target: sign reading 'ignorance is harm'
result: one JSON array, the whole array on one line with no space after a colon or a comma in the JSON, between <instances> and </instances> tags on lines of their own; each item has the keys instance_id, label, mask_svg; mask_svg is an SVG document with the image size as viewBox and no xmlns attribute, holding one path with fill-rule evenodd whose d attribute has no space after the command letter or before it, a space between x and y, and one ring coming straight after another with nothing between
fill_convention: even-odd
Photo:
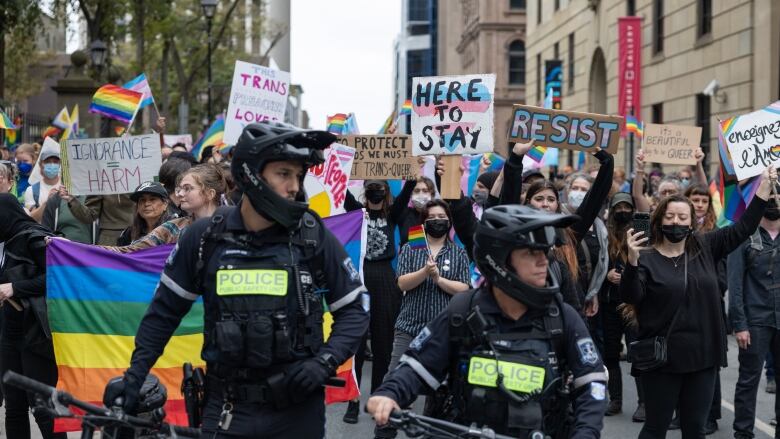
<instances>
[{"instance_id":1,"label":"sign reading 'ignorance is harm'","mask_svg":"<svg viewBox=\"0 0 780 439\"><path fill-rule=\"evenodd\" d=\"M642 148L645 154L645 162L654 163L692 165L697 164L693 153L700 145L702 127L658 124L645 124L643 134L643 144Z\"/></svg>"},{"instance_id":2,"label":"sign reading 'ignorance is harm'","mask_svg":"<svg viewBox=\"0 0 780 439\"><path fill-rule=\"evenodd\" d=\"M418 172L417 160L412 156L411 145L411 137L404 135L350 135L337 138L338 143L355 148L355 155L350 178L354 180L379 179L404 179L415 176Z\"/></svg>"},{"instance_id":3,"label":"sign reading 'ignorance is harm'","mask_svg":"<svg viewBox=\"0 0 780 439\"><path fill-rule=\"evenodd\" d=\"M73 195L99 195L120 194L132 192L143 182L156 180L161 163L160 139L158 134L146 134L148 135L93 139L72 139L67 141L64 165L65 184Z\"/></svg>"},{"instance_id":4,"label":"sign reading 'ignorance is harm'","mask_svg":"<svg viewBox=\"0 0 780 439\"><path fill-rule=\"evenodd\" d=\"M543 146L574 150L594 151L600 149L605 150L612 154L617 152L620 139L620 131L624 121L623 117L546 109L534 106L520 105L514 105L512 127L510 131L510 140L524 143L533 140L535 144Z\"/></svg>"}]
</instances>

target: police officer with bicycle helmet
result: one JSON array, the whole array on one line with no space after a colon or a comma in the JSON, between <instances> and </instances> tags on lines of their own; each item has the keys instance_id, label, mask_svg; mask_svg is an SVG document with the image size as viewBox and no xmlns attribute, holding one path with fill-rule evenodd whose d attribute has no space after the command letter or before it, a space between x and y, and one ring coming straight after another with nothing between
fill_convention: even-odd
<instances>
[{"instance_id":1,"label":"police officer with bicycle helmet","mask_svg":"<svg viewBox=\"0 0 780 439\"><path fill-rule=\"evenodd\" d=\"M324 437L324 385L340 365L356 352L369 321L360 299L365 287L343 247L308 207L302 185L308 168L323 163L323 150L337 139L332 134L320 131L305 131L289 125L266 122L246 126L235 147L231 171L243 197L238 206L221 208L211 217L198 220L184 231L166 264L154 298L137 332L131 363L123 378L108 383L103 402L110 407L122 396L124 410L132 414L137 406L140 385L192 304L202 297L204 312L204 342L201 355L208 365L202 429L205 437ZM334 319L330 339L323 341L323 299Z\"/></svg>"},{"instance_id":2,"label":"police officer with bicycle helmet","mask_svg":"<svg viewBox=\"0 0 780 439\"><path fill-rule=\"evenodd\" d=\"M463 424L487 425L497 433L522 438L599 438L607 402L605 394L607 375L584 322L572 307L562 302L555 274L549 272L547 254L553 245L560 244L563 229L579 219L576 215L552 214L521 205L504 205L485 210L475 232L473 258L487 282L481 288L453 296L447 309L427 325L411 343L399 366L388 374L381 386L368 401L367 410L374 415L377 424L385 425L392 411L409 404L418 393L436 391L446 378L450 396L440 404L445 419Z\"/></svg>"}]
</instances>

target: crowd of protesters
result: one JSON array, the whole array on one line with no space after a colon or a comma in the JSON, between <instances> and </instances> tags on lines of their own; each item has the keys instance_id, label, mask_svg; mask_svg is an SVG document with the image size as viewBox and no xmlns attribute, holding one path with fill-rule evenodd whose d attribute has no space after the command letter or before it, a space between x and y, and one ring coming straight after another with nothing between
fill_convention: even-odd
<instances>
[{"instance_id":1,"label":"crowd of protesters","mask_svg":"<svg viewBox=\"0 0 780 439\"><path fill-rule=\"evenodd\" d=\"M500 204L526 204L542 211L574 213L580 217L550 254L550 278L559 284L562 297L585 318L609 373L607 417L621 414L624 408L621 363L631 342L666 336L669 362L653 370L631 369L638 396L632 419L644 423L639 438L663 438L669 428L681 428L683 438L700 438L717 430L721 393L719 370L726 365L727 333L734 332L739 348L739 377L735 393L735 437L753 437L756 395L765 363L780 354L780 309L777 305L780 220L775 170L768 171L740 220L720 228L700 149L695 154L698 165L664 173L658 168L647 171L643 153L638 151L632 180L605 150L595 154L586 169L552 169L550 179L524 159L532 145L517 144L509 146L502 170L488 172L491 163L484 157L473 189L456 199L441 199L439 190L444 164L438 163L436 174L407 180L394 197L387 180L368 180L351 189L345 204L346 210L367 210L367 250L362 270L370 298L370 327L356 361L358 382L365 359L373 361L370 388L373 392L425 325L446 307L451 297L477 285L481 278L472 265L472 233L483 209ZM58 378L45 301L45 240L53 235L123 253L176 242L182 231L196 219L209 217L222 205L234 204L239 198L225 170L231 153L206 147L199 161L182 145L163 145L159 182L144 182L128 195L72 196L60 180L60 154L33 144L21 144L0 165L0 300L14 306L3 306L0 342L0 371L14 370L54 386ZM6 429L10 437L29 437L28 395L5 387ZM422 224L428 248L414 248L408 243L410 229ZM52 432L52 418L38 411L34 417L45 437L65 437ZM358 400L348 404L343 421L356 424L360 413ZM649 213L649 227L643 232L634 228L634 213Z\"/></svg>"}]
</instances>

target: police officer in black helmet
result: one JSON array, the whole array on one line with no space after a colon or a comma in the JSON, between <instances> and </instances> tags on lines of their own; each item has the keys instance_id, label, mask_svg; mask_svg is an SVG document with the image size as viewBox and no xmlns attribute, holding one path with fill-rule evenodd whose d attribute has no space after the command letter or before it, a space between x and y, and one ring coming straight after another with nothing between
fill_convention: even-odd
<instances>
[{"instance_id":1,"label":"police officer in black helmet","mask_svg":"<svg viewBox=\"0 0 780 439\"><path fill-rule=\"evenodd\" d=\"M386 376L383 384L368 401L367 408L379 425L385 425L391 412L410 403L416 394L437 389L446 377L451 396L443 405L445 418L458 423L485 425L499 433L521 438L599 438L606 404L604 368L584 322L573 308L562 302L554 276L548 272L547 252L556 244L561 230L578 220L577 216L545 213L527 206L505 205L485 210L475 233L474 259L487 282L483 287L453 297L447 309L427 325L413 341L398 367Z\"/></svg>"},{"instance_id":2,"label":"police officer in black helmet","mask_svg":"<svg viewBox=\"0 0 780 439\"><path fill-rule=\"evenodd\" d=\"M244 196L238 206L219 209L213 217L199 220L185 230L167 262L154 299L140 325L130 367L122 378L111 381L105 389L104 404L115 405L119 396L125 410L132 413L137 405L140 385L194 301L201 297L204 302L204 343L201 354L207 365L207 387L202 429L205 437L323 438L325 421L324 386L327 380L335 374L337 366L354 354L369 322L360 300L365 289L346 251L308 207L303 192L303 180L308 168L323 162L322 150L336 140L327 132L303 130L279 123L248 124L235 146L231 172ZM322 333L323 299L335 319L330 337L325 344Z\"/></svg>"}]
</instances>

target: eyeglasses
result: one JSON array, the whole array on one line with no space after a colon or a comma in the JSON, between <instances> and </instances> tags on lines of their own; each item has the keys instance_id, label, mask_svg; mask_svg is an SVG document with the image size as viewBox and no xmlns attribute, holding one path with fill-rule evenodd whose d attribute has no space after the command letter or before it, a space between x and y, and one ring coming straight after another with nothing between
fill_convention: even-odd
<instances>
[{"instance_id":1,"label":"eyeglasses","mask_svg":"<svg viewBox=\"0 0 780 439\"><path fill-rule=\"evenodd\" d=\"M177 186L173 192L177 195L181 194L185 194L197 189L197 188L188 185L186 186Z\"/></svg>"}]
</instances>

